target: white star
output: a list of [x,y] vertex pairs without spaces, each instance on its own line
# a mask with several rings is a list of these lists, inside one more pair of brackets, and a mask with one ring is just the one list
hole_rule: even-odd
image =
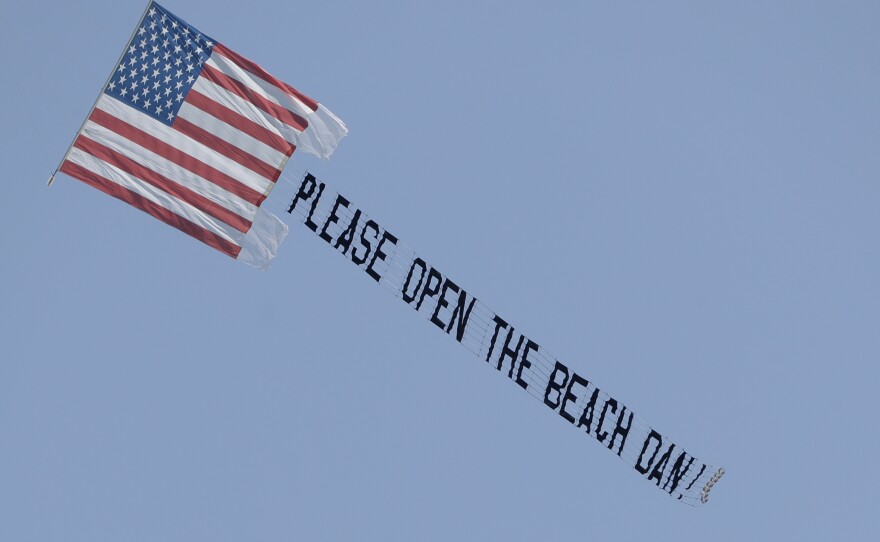
[[169,64],[165,64],[163,69],[164,69],[165,73],[166,72],[170,71],[171,67],[171,65]]
[[158,89],[161,87],[161,83],[159,81],[155,81],[157,82],[154,82],[153,87],[154,90]]
[[143,76],[140,83],[145,84],[148,82],[149,78],[149,76],[147,75],[143,75]]
[[125,97],[128,93],[128,91],[124,88],[123,87],[120,91],[121,96]]
[[171,55],[170,53],[166,51],[163,56],[163,60],[168,61]]
[[149,25],[150,30],[153,30],[156,26],[157,24],[155,20],[151,20],[150,24]]
[[130,66],[134,66],[135,65],[137,61],[135,57],[131,57],[129,64]]
[[151,47],[151,54],[156,55],[159,53],[159,47],[155,45]]
[[151,8],[149,12],[149,16],[152,17],[154,16],[156,12],[155,8]]
[[176,72],[175,77],[179,78],[182,77],[183,73],[182,70],[177,69]]
[[134,54],[136,51],[136,47],[133,45],[131,45],[128,50],[128,54]]
[[172,29],[176,29],[178,26],[178,24],[176,20],[173,20],[171,25],[172,27]]
[[149,107],[151,105],[151,101],[148,99],[144,102],[143,106],[145,109]]
[[119,83],[122,85],[124,85],[127,79],[125,75],[123,74],[120,78]]
[[168,84],[171,82],[171,76],[167,75],[164,78],[163,83],[167,85]]
[[167,108],[171,108],[173,104],[172,100],[166,100],[166,106]]
[[138,72],[139,71],[135,68],[134,68],[130,70],[130,76],[133,78],[135,78]]
[[179,102],[183,100],[183,98],[182,94],[178,93],[176,99]]
[[139,47],[144,48],[146,47],[147,41],[148,40],[144,39],[139,43]]
[[163,108],[160,104],[157,104],[155,108],[155,112],[158,114],[162,112]]
[[152,76],[154,78],[158,78],[160,75],[160,70],[154,68]]
[[170,122],[173,119],[174,115],[173,113],[168,113],[167,118]]
[[142,91],[142,96],[146,98],[147,97],[149,96],[149,90],[148,88],[144,88],[143,93]]
[[186,69],[188,73],[192,72],[192,71],[194,68],[192,64],[187,64],[187,65]]
[[209,48],[213,47],[214,43],[209,40],[206,40],[206,46]]
[[179,57],[178,56],[175,60],[174,65],[177,67],[179,67],[182,62],[181,58]]
[[203,52],[203,50],[201,46],[200,46],[196,48],[195,51],[198,55],[201,55]]
[[175,54],[181,53],[182,49],[179,45],[175,45],[174,50],[173,50]]
[[[162,30],[161,28],[161,35],[164,37],[169,31],[166,27],[163,26]],[[167,41],[166,42],[167,44]]]
[[145,60],[149,55],[147,51],[145,50],[144,50],[141,55],[140,58],[141,60]]
[[140,27],[138,30],[138,36],[143,35],[147,32],[146,31],[145,27]]
[[120,64],[118,67],[118,71],[120,72],[124,72],[125,68],[125,62],[121,63]]
[[178,81],[175,86],[175,89],[178,90],[183,86],[183,83],[179,81]]
[[156,41],[158,38],[158,34],[156,33],[152,33],[150,39],[150,41]]
[[134,92],[135,92],[139,84],[136,80],[133,80],[131,86],[131,91]]
[[133,103],[137,103],[139,99],[139,97],[137,94],[133,94],[131,100]]
[[192,75],[188,76],[187,81],[188,84],[192,84],[193,83],[195,79]]
[[111,91],[115,90],[116,84],[116,82],[112,82],[111,80],[111,83],[109,83],[108,87]]

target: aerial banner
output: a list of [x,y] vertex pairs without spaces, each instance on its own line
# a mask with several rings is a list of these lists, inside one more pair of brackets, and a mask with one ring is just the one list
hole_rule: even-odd
[[[114,69],[49,184],[58,170],[125,202],[240,261],[265,270],[288,233],[288,225],[261,207],[296,148],[327,160],[348,129],[331,111],[244,57],[205,35],[155,2],[150,2]],[[701,461],[639,418],[629,408],[524,333],[346,199],[307,172],[286,211],[385,288],[497,372],[624,461],[648,481],[675,498],[690,505],[707,502],[711,489],[725,472]]]
[[267,267],[287,233],[287,226],[260,206],[269,195],[295,148],[328,159],[348,128],[326,108],[166,10],[155,2],[150,2],[113,71],[60,166],[59,170],[139,209],[231,257],[260,268]]
[[707,503],[711,489],[724,473],[724,468],[716,468],[698,459],[645,422],[626,406],[519,330],[506,318],[499,315],[463,287],[433,265],[346,198],[310,173],[306,173],[287,210],[320,238],[360,268],[371,278],[493,369],[558,415],[616,455],[643,477],[674,498],[691,505]]

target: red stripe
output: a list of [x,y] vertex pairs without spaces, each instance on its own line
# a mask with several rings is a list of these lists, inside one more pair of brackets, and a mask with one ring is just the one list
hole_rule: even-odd
[[259,206],[267,196],[245,185],[234,178],[201,161],[173,146],[97,108],[95,108],[88,119],[132,141],[174,163],[190,171],[253,204]]
[[272,181],[276,181],[281,171],[242,149],[222,139],[184,118],[178,116],[172,125],[173,128],[233,161]]
[[318,103],[314,100],[304,95],[293,87],[269,74],[263,68],[244,57],[230,50],[221,44],[214,44],[213,52],[218,53],[237,64],[243,69],[255,75],[269,83],[292,95],[313,111],[318,110]]
[[252,103],[276,119],[300,131],[304,131],[309,124],[305,119],[289,110],[267,99],[255,92],[239,81],[225,74],[209,65],[204,64],[201,76],[230,92]]
[[129,204],[193,237],[233,258],[237,258],[241,248],[233,243],[179,216],[132,191],[82,167],[66,160],[59,170],[85,183]]
[[200,194],[140,165],[129,158],[87,137],[79,135],[74,143],[74,146],[99,159],[106,162],[188,204],[225,223],[243,233],[247,232],[251,226],[251,222],[226,208],[212,201]]
[[276,133],[261,126],[252,120],[215,101],[192,88],[187,95],[185,102],[190,104],[260,141],[289,157],[296,147]]

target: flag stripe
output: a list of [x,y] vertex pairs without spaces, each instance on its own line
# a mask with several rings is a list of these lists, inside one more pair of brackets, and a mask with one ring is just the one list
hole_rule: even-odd
[[105,162],[114,166],[136,178],[155,187],[209,215],[228,224],[242,233],[246,233],[251,225],[250,221],[211,201],[204,196],[163,176],[148,169],[119,153],[81,134],[76,140],[73,146]]
[[308,122],[302,117],[285,108],[274,103],[235,79],[223,73],[206,62],[203,66],[201,76],[224,89],[241,97],[256,105],[265,112],[288,125],[300,131],[304,131],[308,126]]
[[154,202],[69,160],[65,160],[59,170],[134,207],[197,239],[223,253],[235,259],[241,250],[239,246],[220,236],[202,228],[183,218]]
[[260,125],[226,106],[209,98],[193,87],[186,98],[185,103],[191,105],[263,143],[275,150],[289,157],[293,152],[295,147],[278,133]]
[[258,206],[265,199],[265,195],[260,193],[249,187],[243,185],[238,180],[199,160],[173,146],[150,135],[101,110],[96,108],[89,118],[93,122],[106,128],[152,151],[166,159],[192,172],[251,203]]
[[304,104],[294,96],[282,89],[245,70],[221,54],[212,54],[205,63],[210,66],[239,82],[268,100],[277,104],[306,119],[310,127],[312,119],[316,112]]
[[173,124],[173,128],[208,147],[218,152],[224,156],[250,169],[256,173],[275,182],[282,172],[260,159],[247,152],[243,149],[228,142],[192,122],[183,116],[179,115]]
[[98,174],[111,181],[142,196],[200,227],[221,237],[234,244],[241,246],[244,239],[244,234],[188,204],[152,186],[112,165],[97,158],[73,146],[68,159],[72,162],[82,166],[88,170]]
[[295,97],[313,111],[318,110],[318,103],[300,92],[293,87],[271,75],[262,68],[248,59],[230,50],[221,44],[218,43],[214,45],[213,51],[231,60],[252,74],[274,85]]
[[229,91],[206,79],[200,77],[190,92],[198,91],[210,100],[214,101],[242,115],[253,119],[265,129],[271,131],[284,139],[289,144],[299,148],[299,143],[304,133],[267,114],[251,102],[234,93]]
[[[226,182],[238,183],[255,193],[263,196],[268,194],[275,185],[272,181],[259,175],[198,142],[163,123],[144,115],[114,98],[104,95],[98,102],[98,109],[122,121],[129,126],[176,150],[176,152],[195,160],[215,170],[224,176]],[[201,176],[216,182],[214,176]]]
[[279,137],[284,146],[282,151],[242,131],[237,127],[190,103],[186,100],[177,115],[204,129],[227,142],[241,149],[265,162],[274,168],[282,169],[278,164],[285,164],[290,157],[287,151],[290,149],[291,145]]
[[124,137],[98,124],[88,121],[81,133],[93,140],[100,142],[131,160],[140,164],[154,172],[192,188],[196,192],[206,197],[215,203],[226,208],[249,221],[253,220],[257,210],[256,206],[229,192],[214,183],[207,180]]

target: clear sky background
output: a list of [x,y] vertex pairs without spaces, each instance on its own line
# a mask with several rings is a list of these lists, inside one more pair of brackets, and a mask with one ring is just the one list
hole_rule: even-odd
[[[292,232],[269,271],[254,270],[67,176],[45,186],[122,50],[146,2],[8,2],[0,13],[3,194],[0,219],[5,241],[0,274],[0,541],[161,540],[866,540],[876,536],[877,392],[880,352],[880,106],[880,4],[873,2],[413,2],[167,1],[168,9],[331,108],[352,130],[328,163],[295,153],[284,176],[295,183],[306,168],[325,180],[505,318],[701,459],[728,469],[706,507],[692,508],[675,501],[410,310],[286,214]],[[267,204],[278,213],[296,187],[281,181]]]

